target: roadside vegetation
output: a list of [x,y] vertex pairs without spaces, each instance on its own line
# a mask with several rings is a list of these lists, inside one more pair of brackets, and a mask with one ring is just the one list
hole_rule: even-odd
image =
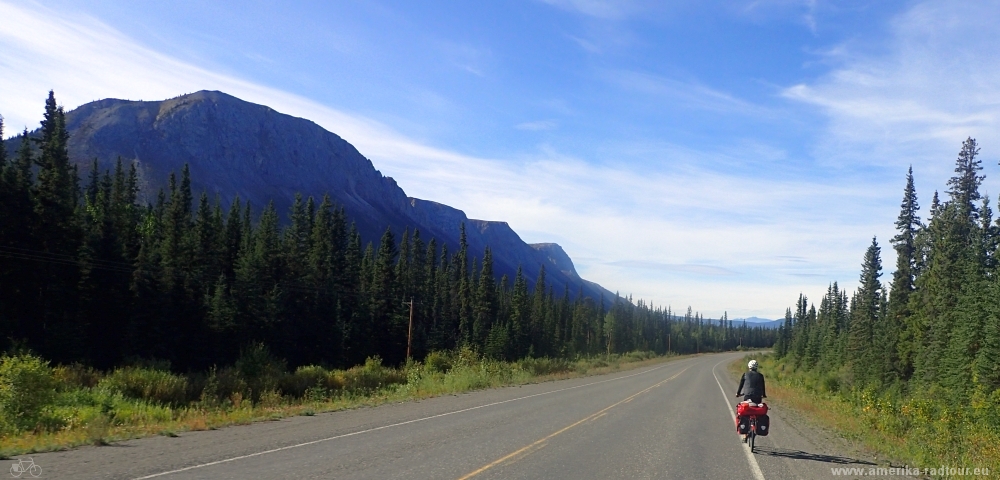
[[[942,466],[971,467],[987,467],[993,472],[1000,467],[1000,396],[976,394],[969,404],[953,404],[939,391],[921,395],[904,395],[898,391],[880,391],[873,387],[850,386],[846,370],[822,372],[805,369],[786,359],[777,359],[774,355],[754,356],[760,363],[759,370],[766,375],[769,398],[806,415],[811,419],[875,454],[880,461],[891,461],[893,466],[938,467]],[[730,370],[735,376],[745,370],[746,360],[730,364]]]
[[976,140],[969,137],[960,148],[944,199],[935,192],[922,222],[911,168],[907,175],[895,237],[891,238],[897,263],[889,283],[881,283],[881,249],[874,238],[863,257],[857,290],[851,293],[832,282],[817,306],[801,295],[793,308],[789,308],[774,347],[775,358],[767,360],[768,380],[800,401],[800,406],[873,449],[915,466],[987,467],[1000,470],[1000,302],[1000,222],[995,221],[989,198],[978,191],[985,178]]
[[244,350],[235,365],[193,375],[172,374],[167,363],[124,366],[105,373],[82,365],[54,366],[34,355],[23,354],[0,357],[0,457],[89,445],[101,445],[120,440],[155,435],[177,436],[180,432],[202,430],[371,405],[431,397],[480,389],[602,373],[659,362],[671,357],[643,351],[573,359],[529,358],[514,362],[491,359],[467,348],[451,352],[432,352],[421,362],[412,361],[398,368],[386,367],[378,357],[369,358],[363,365],[344,370],[302,365],[291,372],[260,343]]

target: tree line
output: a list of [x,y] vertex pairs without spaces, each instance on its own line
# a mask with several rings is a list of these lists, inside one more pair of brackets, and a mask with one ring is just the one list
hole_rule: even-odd
[[590,299],[579,292],[556,292],[546,283],[544,267],[532,284],[522,273],[496,280],[489,247],[478,257],[467,250],[464,225],[457,251],[408,229],[398,235],[388,228],[377,243],[365,243],[342,209],[325,196],[319,201],[298,195],[284,223],[270,203],[259,212],[238,198],[227,207],[203,193],[195,200],[188,168],[171,177],[154,202],[140,206],[137,165],[119,160],[104,170],[95,158],[84,181],[69,156],[64,112],[50,92],[39,132],[23,131],[17,150],[9,154],[0,141],[0,341],[4,349],[29,349],[59,363],[83,362],[103,369],[142,359],[169,360],[176,370],[202,369],[234,361],[245,346],[262,343],[292,366],[318,364],[341,368],[359,364],[375,354],[393,365],[406,360],[411,304],[413,313],[412,346],[414,356],[466,346],[495,358],[514,359],[530,356],[569,356],[642,350],[688,352],[771,346],[776,332],[725,321],[708,321],[689,309],[685,316],[629,298]]
[[905,394],[918,393],[963,403],[984,395],[1000,395],[1000,261],[1000,221],[994,221],[989,199],[978,191],[984,177],[977,142],[969,137],[959,151],[953,175],[948,181],[947,200],[941,201],[935,191],[926,222],[921,221],[912,168],[908,170],[900,213],[895,223],[898,232],[891,241],[897,257],[896,268],[887,286],[881,282],[881,250],[875,238],[864,254],[858,289],[851,295],[835,283],[831,284],[817,309],[801,294],[793,310],[789,307],[775,346],[777,355],[790,357],[802,367],[826,372],[851,386]]

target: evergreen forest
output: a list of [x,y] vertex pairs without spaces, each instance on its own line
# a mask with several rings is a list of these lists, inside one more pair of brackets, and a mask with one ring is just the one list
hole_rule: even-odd
[[[299,197],[284,220],[271,204],[261,208],[237,200],[226,206],[192,190],[189,169],[170,175],[168,186],[150,204],[140,205],[137,166],[126,161],[104,166],[95,160],[83,179],[69,156],[64,112],[50,91],[40,129],[0,144],[0,351],[30,351],[59,364],[81,363],[104,370],[144,360],[167,361],[174,371],[198,371],[233,363],[247,346],[262,344],[292,367],[315,364],[344,369],[376,356],[394,366],[405,362],[410,337],[413,357],[419,360],[431,352],[467,347],[493,359],[514,360],[527,357],[569,357],[635,351],[687,353],[772,346],[778,332],[726,320],[707,320],[689,308],[683,315],[630,298],[589,298],[576,291],[552,291],[542,270],[537,278],[494,276],[492,251],[469,252],[463,235],[456,252],[415,230],[386,231],[378,242],[364,242],[343,210],[329,200]],[[905,349],[902,345],[934,345],[980,332],[985,326],[952,332],[953,317],[979,300],[968,277],[991,289],[992,250],[976,258],[996,236],[986,208],[974,207],[976,180],[961,201],[940,205],[930,227],[923,227],[914,219],[905,225],[909,236],[898,243],[911,252],[909,284],[898,284],[913,300],[900,305],[899,294],[886,304],[880,287],[868,293],[854,311],[872,312],[873,317],[856,320],[866,346],[883,325],[915,325],[898,333],[891,364],[897,379],[933,376],[939,366],[921,349]],[[847,332],[847,315],[831,324],[823,312],[788,326],[783,351],[812,351],[817,329]],[[973,356],[997,348],[995,321],[993,342],[954,353]],[[995,367],[987,377],[969,368],[963,371],[993,385],[997,380]],[[946,330],[920,331],[919,337],[906,337],[925,324]],[[815,349],[817,362],[831,353]]]
[[817,308],[803,295],[788,311],[775,346],[776,355],[789,358],[799,367],[823,373],[827,390],[865,389],[895,398],[905,395],[942,399],[959,406],[987,399],[1000,400],[1000,280],[1000,221],[994,220],[988,197],[979,192],[984,177],[976,139],[969,138],[962,143],[943,202],[935,191],[925,222],[920,218],[912,167],[907,174],[900,212],[895,224],[897,233],[891,240],[897,259],[894,272],[886,285],[881,282],[881,248],[874,238],[864,254],[858,289],[851,295],[833,282]]

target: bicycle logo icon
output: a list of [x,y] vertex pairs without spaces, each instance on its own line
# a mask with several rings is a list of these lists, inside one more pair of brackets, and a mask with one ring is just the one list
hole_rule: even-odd
[[10,469],[10,472],[13,477],[18,478],[24,473],[27,472],[33,477],[39,477],[42,473],[42,467],[34,463],[33,459],[29,457],[26,462],[24,459],[20,459],[15,463],[13,463]]

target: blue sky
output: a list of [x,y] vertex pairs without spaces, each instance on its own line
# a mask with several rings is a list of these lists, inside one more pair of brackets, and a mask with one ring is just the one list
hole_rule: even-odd
[[156,100],[204,89],[216,89],[314,121],[349,140],[410,195],[453,205],[475,218],[507,221],[528,242],[558,241],[573,258],[582,276],[610,288],[683,311],[689,305],[707,315],[780,317],[801,291],[817,301],[832,280],[854,289],[864,251],[875,235],[883,248],[884,280],[888,282],[895,262],[890,243],[908,165],[913,165],[920,204],[928,206],[934,190],[943,190],[961,143],[968,135],[980,140],[987,179],[983,189],[997,197],[997,125],[1000,121],[1000,6],[997,2],[645,1],[560,0],[491,2],[161,2],[0,2],[0,108],[9,133],[37,126],[48,89],[68,108],[104,97]]

